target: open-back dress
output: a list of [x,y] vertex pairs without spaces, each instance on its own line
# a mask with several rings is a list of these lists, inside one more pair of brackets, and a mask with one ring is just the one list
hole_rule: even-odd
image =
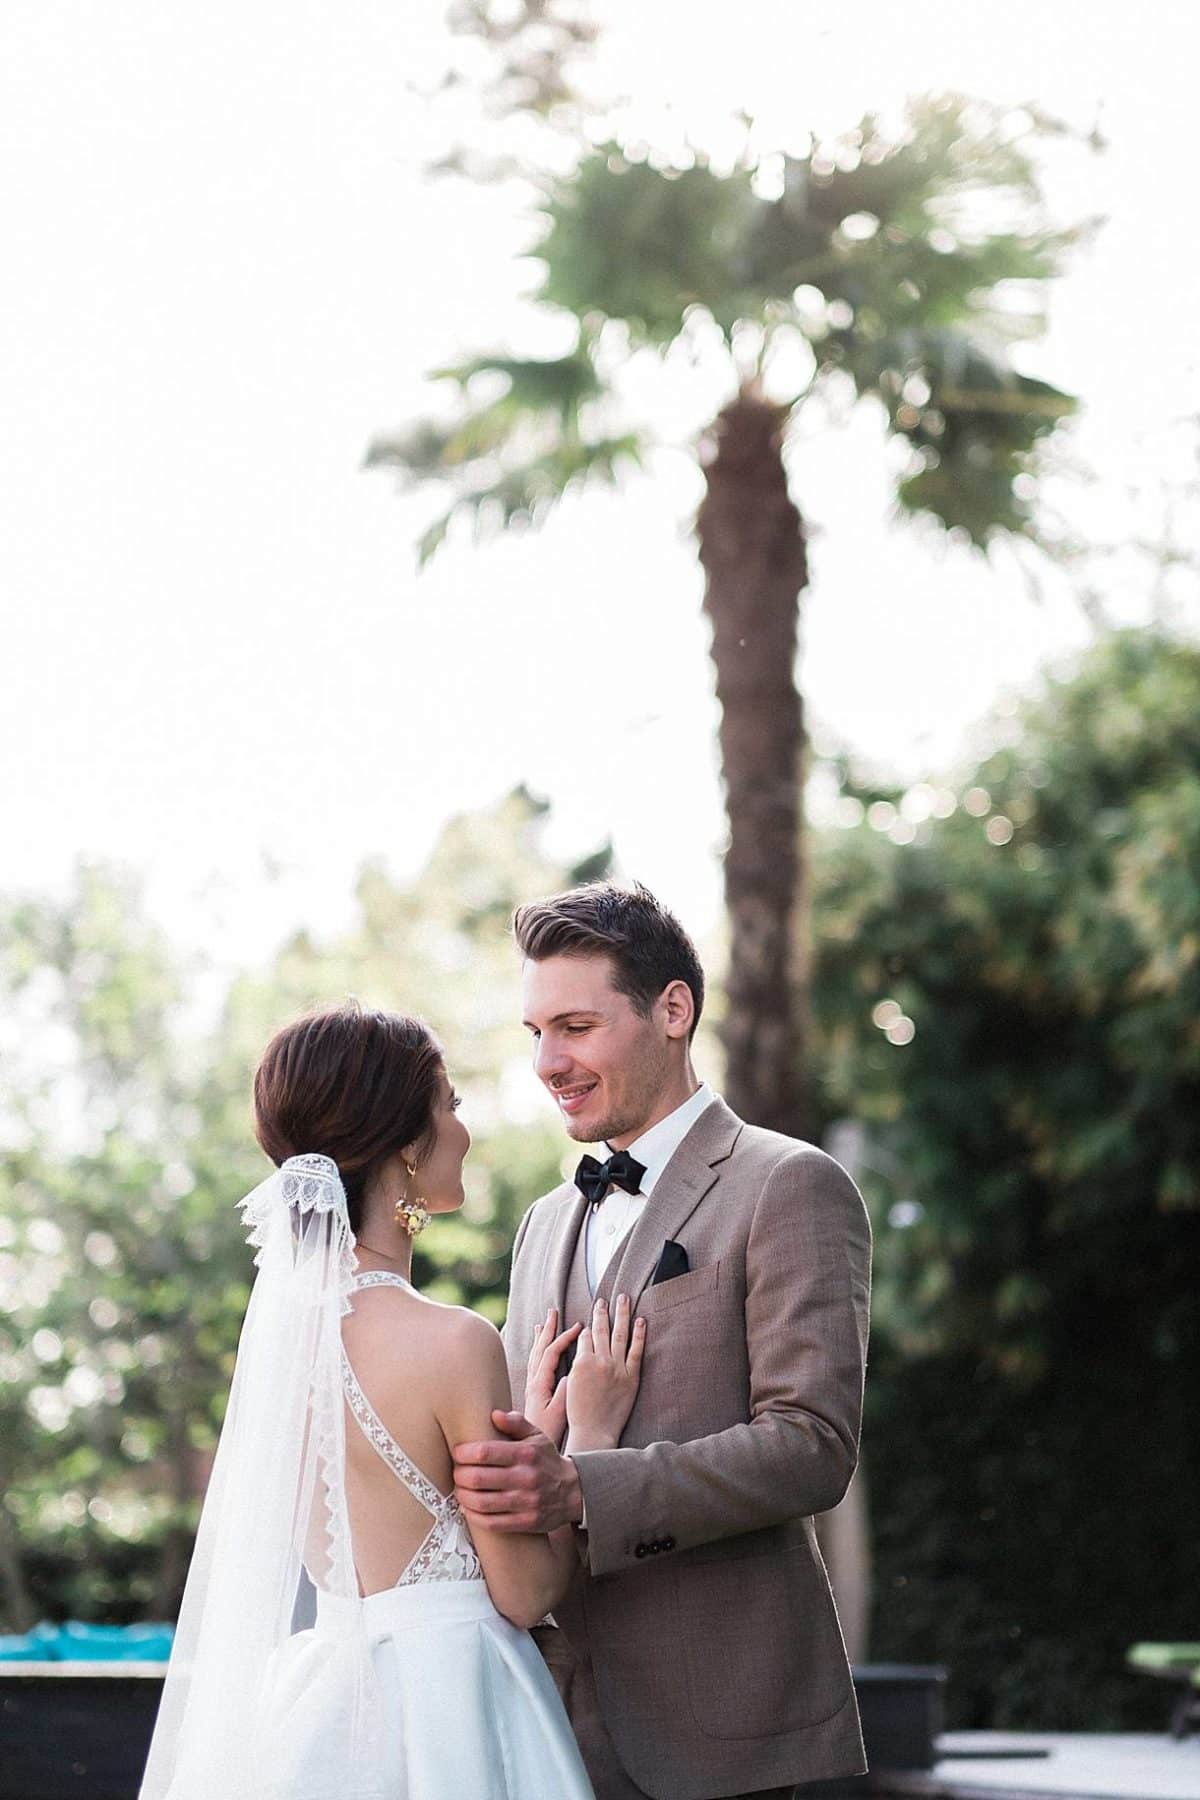
[[[323,1591],[315,1577],[316,1621],[287,1640],[271,1676],[264,1730],[273,1748],[266,1760],[279,1780],[271,1800],[337,1800],[339,1754],[347,1736],[347,1709],[358,1705],[350,1672],[355,1666],[348,1635],[366,1623],[383,1727],[378,1752],[379,1793],[387,1800],[595,1800],[560,1698],[530,1635],[504,1619],[493,1603],[456,1497],[445,1494],[419,1469],[374,1411],[343,1348],[342,1377],[348,1416],[404,1489],[429,1517],[428,1531],[394,1584],[354,1602]],[[372,1270],[356,1277],[354,1292],[385,1285],[415,1291],[401,1276]],[[350,1509],[351,1536],[356,1535],[353,1496]]]

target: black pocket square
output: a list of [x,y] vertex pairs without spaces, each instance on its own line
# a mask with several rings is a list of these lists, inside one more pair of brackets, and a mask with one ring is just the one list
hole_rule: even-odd
[[664,1242],[663,1249],[649,1285],[654,1286],[671,1280],[689,1272],[690,1265],[686,1250],[680,1243],[669,1239]]

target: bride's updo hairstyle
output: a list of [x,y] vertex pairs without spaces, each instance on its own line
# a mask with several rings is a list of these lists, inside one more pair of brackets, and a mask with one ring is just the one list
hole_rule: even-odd
[[253,1090],[255,1134],[264,1151],[278,1167],[291,1155],[320,1152],[336,1161],[347,1195],[350,1226],[356,1236],[361,1227],[365,1190],[381,1166],[407,1146],[417,1145],[419,1163],[432,1147],[443,1052],[424,1023],[404,1015],[382,1010],[366,1011],[354,1000],[301,1017],[279,1030],[268,1044],[255,1073]]

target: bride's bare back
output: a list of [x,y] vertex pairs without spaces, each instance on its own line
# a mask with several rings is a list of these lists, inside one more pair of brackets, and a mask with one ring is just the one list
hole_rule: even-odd
[[[363,1592],[371,1593],[395,1586],[406,1574],[428,1538],[433,1520],[428,1491],[420,1498],[422,1479],[445,1501],[452,1494],[452,1459],[439,1414],[445,1413],[445,1395],[479,1383],[478,1355],[472,1356],[460,1309],[443,1306],[385,1279],[386,1284],[362,1286],[353,1297],[353,1312],[343,1323],[343,1344],[350,1372],[346,1402],[346,1480],[355,1562]],[[376,1420],[413,1469],[407,1482],[399,1475],[377,1430],[372,1432]]]
[[[453,1495],[452,1445],[496,1437],[490,1413],[510,1407],[511,1395],[503,1344],[494,1326],[471,1311],[430,1301],[396,1278],[364,1270],[358,1279],[382,1283],[355,1291],[352,1314],[343,1321],[343,1346],[349,1371],[346,1407],[346,1477],[353,1552],[361,1590],[370,1595],[414,1579],[465,1579],[481,1570],[495,1606],[514,1623],[531,1626],[559,1600],[575,1558],[544,1536],[506,1533],[467,1524]],[[408,1485],[397,1477],[395,1462],[406,1465]],[[444,1541],[448,1555],[429,1557]],[[427,1542],[440,1514],[440,1535]],[[381,1440],[395,1443],[391,1459]]]

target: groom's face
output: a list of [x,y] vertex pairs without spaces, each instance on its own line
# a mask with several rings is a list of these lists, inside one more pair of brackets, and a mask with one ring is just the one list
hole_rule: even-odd
[[581,1143],[632,1141],[648,1121],[671,1073],[669,1040],[661,1007],[653,1007],[649,1019],[638,1012],[629,998],[614,987],[612,963],[607,955],[558,956],[525,962],[523,976],[523,1017],[532,1036],[535,1071],[554,1099],[570,1137]]

